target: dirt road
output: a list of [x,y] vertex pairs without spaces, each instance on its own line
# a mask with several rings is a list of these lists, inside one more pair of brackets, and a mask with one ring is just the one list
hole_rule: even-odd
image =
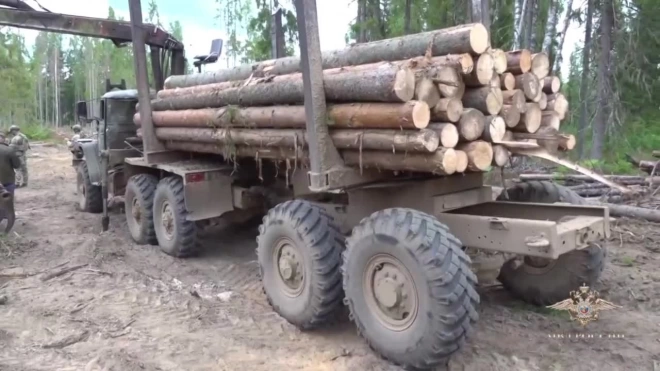
[[[301,332],[274,314],[262,294],[254,252],[256,228],[232,229],[209,241],[200,257],[180,261],[159,252],[157,248],[132,244],[120,210],[112,213],[110,232],[100,233],[100,217],[75,211],[75,177],[66,148],[38,147],[30,155],[31,188],[17,190],[18,222],[12,234],[0,239],[0,295],[7,295],[7,303],[0,306],[0,370],[122,370],[399,370],[370,351],[344,314],[333,328],[309,333]],[[626,221],[616,224],[600,291],[608,299],[624,308],[602,314],[601,320],[582,330],[565,316],[533,308],[513,300],[500,288],[481,288],[480,321],[471,340],[449,364],[449,370],[649,370],[660,369],[660,226]],[[551,339],[548,334],[581,332],[592,334],[621,334],[625,338]]]

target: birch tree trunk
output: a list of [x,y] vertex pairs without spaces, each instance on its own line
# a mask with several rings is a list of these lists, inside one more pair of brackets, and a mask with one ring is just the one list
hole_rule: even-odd
[[601,27],[600,50],[598,74],[598,104],[593,127],[593,145],[591,155],[591,159],[602,159],[606,138],[606,134],[610,117],[611,108],[609,103],[611,96],[610,92],[609,75],[611,60],[612,38],[613,15],[612,0],[601,0]]
[[573,12],[572,10],[573,0],[568,0],[566,7],[566,12],[562,31],[560,40],[556,51],[556,55],[554,61],[553,68],[554,74],[558,74],[560,69],[563,58],[562,57],[563,47],[567,31],[569,26],[572,19]]
[[546,26],[544,38],[542,47],[541,51],[547,54],[551,60],[551,66],[553,57],[552,48],[552,41],[555,39],[557,22],[558,22],[557,1],[559,0],[549,0],[548,19]]

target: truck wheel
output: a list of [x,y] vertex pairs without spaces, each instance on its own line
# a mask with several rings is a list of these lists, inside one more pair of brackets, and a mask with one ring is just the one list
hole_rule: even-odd
[[93,213],[101,213],[103,210],[103,201],[101,187],[99,186],[93,185],[90,179],[88,167],[86,162],[82,162],[77,168],[77,184],[78,204],[78,208],[82,211]]
[[158,184],[158,180],[155,176],[147,174],[139,174],[131,177],[127,184],[125,194],[125,215],[131,236],[136,243],[141,244],[146,244],[157,245],[158,243],[154,226],[153,212],[154,194]]
[[293,200],[275,206],[264,218],[259,230],[257,253],[264,290],[269,302],[275,311],[286,320],[302,329],[311,329],[327,322],[337,309],[341,307],[343,294],[341,283],[341,253],[344,247],[344,240],[333,220],[322,208],[307,201]]
[[156,187],[153,204],[153,217],[156,237],[160,248],[167,254],[176,257],[186,257],[194,254],[198,249],[197,232],[195,222],[186,219],[187,212],[185,207],[184,190],[183,180],[177,176],[169,176],[161,180]]
[[470,268],[470,259],[462,250],[462,243],[449,232],[448,228],[431,215],[410,209],[394,208],[374,213],[355,227],[347,241],[347,248],[344,253],[343,282],[347,305],[360,333],[374,350],[390,361],[404,367],[422,369],[431,368],[444,362],[461,347],[478,316],[477,309],[480,299],[475,289],[477,278]]
[[[584,284],[593,287],[597,282],[605,266],[606,250],[597,244],[591,244],[585,248],[569,252],[562,255],[556,260],[528,257],[523,259],[515,258],[508,261],[502,266],[498,279],[509,292],[516,297],[531,304],[542,306],[553,304],[569,297],[570,291],[576,290]],[[586,203],[584,199],[570,189],[551,182],[541,181],[531,181],[517,184],[506,190],[509,196],[508,200],[518,202],[551,203],[562,202],[580,205]],[[504,193],[497,198],[502,201],[507,200]]]

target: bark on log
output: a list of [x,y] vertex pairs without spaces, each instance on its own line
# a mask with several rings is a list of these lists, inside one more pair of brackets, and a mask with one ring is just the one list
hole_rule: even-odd
[[483,54],[478,57],[476,61],[474,70],[469,74],[463,76],[463,81],[466,87],[478,87],[485,86],[489,85],[495,73],[494,68],[494,61],[491,55],[487,54]]
[[[224,108],[175,111],[158,111],[152,113],[154,126],[163,127],[235,127],[270,128],[305,128],[306,122],[305,110],[304,106],[279,106],[239,108],[233,106]],[[344,128],[421,129],[426,127],[430,120],[430,111],[428,105],[423,102],[412,101],[405,103],[371,103],[341,104],[328,106],[328,123],[330,127]],[[140,127],[140,118],[138,112],[134,116],[134,122]]]
[[339,149],[356,149],[379,150],[394,152],[433,152],[439,147],[439,136],[435,131],[426,129],[422,130],[409,130],[405,131],[393,130],[364,130],[344,129],[330,131],[330,135],[335,146]]
[[177,141],[166,141],[164,144],[166,149],[174,151],[179,151],[200,153],[217,154],[225,157],[231,159],[238,157],[242,157],[266,159],[278,160],[295,159],[302,165],[308,164],[309,158],[309,153],[299,148],[295,149],[286,147],[273,147],[263,148],[240,146],[227,147],[222,145],[205,143]]
[[505,146],[501,145],[493,145],[493,159],[492,166],[504,167],[508,164],[510,159],[510,155],[509,151]]
[[418,101],[423,101],[427,103],[431,107],[435,107],[440,99],[440,93],[437,86],[433,82],[430,78],[420,78],[416,83],[414,99]]
[[[367,43],[356,44],[342,50],[332,51],[322,53],[322,69],[329,69],[387,61],[396,61],[424,55],[429,51],[431,55],[442,55],[467,53],[475,55],[482,54],[489,46],[489,33],[482,24],[475,23],[383,40]],[[271,75],[282,75],[301,72],[299,57],[289,57],[249,64],[241,65],[234,68],[182,76],[171,76],[165,82],[165,88],[185,87],[237,80],[247,79],[251,76],[267,73]]]
[[[370,71],[358,72],[349,71],[342,73],[326,76],[323,81],[327,101],[346,102],[357,102],[361,101],[376,102],[405,102],[411,100],[414,95],[415,87],[415,75],[411,69],[400,69],[394,65],[387,68],[382,68]],[[304,102],[303,82],[301,77],[292,80],[273,82],[262,81],[252,85],[209,92],[197,95],[187,95],[156,100],[151,103],[154,111],[212,108],[230,105],[253,106],[259,106],[283,104],[295,104]]]
[[542,115],[541,124],[542,127],[549,127],[555,130],[559,130],[561,122],[559,118],[559,114],[553,111],[542,111]]
[[459,135],[457,127],[453,124],[449,123],[430,123],[427,129],[432,130],[438,135],[439,139],[439,146],[447,148],[454,148],[459,141]]
[[522,90],[515,89],[517,90],[502,91],[503,99],[503,104],[513,106],[518,109],[520,113],[524,113],[526,109],[526,99],[524,94]]
[[488,115],[495,115],[499,113],[503,105],[503,94],[501,90],[497,88],[492,88],[489,86],[478,88],[465,90],[462,100],[464,107],[477,109]]
[[[591,182],[597,182],[593,178],[587,175],[577,174],[563,174],[556,173],[552,174],[523,174],[519,175],[519,179],[523,181],[568,181]],[[614,182],[637,181],[641,179],[651,179],[640,176],[622,175],[603,175],[603,177]],[[653,177],[653,182],[656,183],[660,182],[660,177]]]
[[532,62],[531,71],[538,79],[542,80],[549,75],[550,69],[549,57],[546,53],[542,52],[541,53],[533,54],[532,57]]
[[526,73],[524,74],[516,76],[516,89],[522,90],[526,98],[532,100],[536,98],[539,92],[540,88],[539,80],[534,74],[530,73]]
[[461,97],[464,90],[464,84],[461,76],[456,69],[449,67],[442,67],[440,68],[434,68],[431,72],[427,74],[437,85],[437,87],[441,96],[446,98]]
[[463,111],[463,106],[462,101],[458,98],[442,98],[431,110],[431,120],[439,122],[458,122],[460,118]]
[[507,59],[507,72],[511,72],[515,75],[518,75],[526,73],[530,71],[532,63],[532,59],[531,52],[525,49],[511,51],[506,53]]
[[394,153],[382,151],[366,151],[362,152],[353,150],[347,150],[341,152],[343,158],[346,165],[357,167],[371,168],[398,171],[405,171],[422,172],[443,175],[452,175],[456,170],[457,157],[454,149],[439,148],[436,152],[427,154],[415,153],[404,154],[402,153]]
[[553,94],[558,93],[561,87],[561,80],[556,76],[548,76],[543,79],[543,91],[547,94]]
[[496,74],[503,74],[507,70],[508,64],[507,55],[503,50],[499,49],[489,49],[487,53],[492,57],[494,64],[494,70]]
[[575,149],[574,148],[576,144],[576,139],[574,135],[570,134],[560,134],[559,139],[559,149],[563,150],[564,151],[569,151],[573,149]]
[[498,116],[487,116],[485,122],[485,126],[482,134],[481,139],[488,142],[494,143],[502,141],[506,132],[506,125],[502,117]]
[[652,156],[657,158],[660,157],[660,151],[655,150],[652,152]]
[[508,128],[513,128],[517,126],[520,121],[521,115],[520,110],[515,106],[505,104],[501,110],[500,115],[503,119],[505,123]]
[[467,154],[463,151],[459,150],[455,150],[455,151],[457,158],[456,172],[459,173],[463,173],[467,170],[468,164],[468,158]]
[[493,160],[493,152],[492,145],[484,141],[479,140],[461,144],[456,149],[466,152],[468,159],[468,165],[467,169],[471,171],[485,171],[490,167]]
[[511,91],[515,89],[516,82],[515,81],[515,77],[512,73],[508,73],[508,72],[503,74],[499,75],[500,84],[500,88],[504,91]]
[[539,107],[537,103],[526,103],[527,109],[521,116],[520,122],[516,127],[512,128],[513,131],[527,133],[534,133],[540,128],[541,124],[542,116],[542,112]]
[[631,218],[642,219],[656,223],[660,222],[660,211],[654,209],[644,208],[632,206],[611,204],[612,203],[605,203],[601,205],[609,207],[610,215],[620,217],[627,217]]
[[560,120],[564,119],[569,107],[568,102],[564,95],[561,93],[557,93],[548,96],[548,102],[546,110],[553,110],[559,114]]
[[557,151],[559,144],[559,135],[556,129],[549,127],[545,127],[541,126],[535,133],[514,133],[514,138],[517,140],[531,140],[535,141],[538,145],[546,149],[552,153],[554,153]]
[[658,161],[639,160],[635,158],[628,154],[626,154],[625,157],[627,160],[629,162],[640,170],[645,172],[652,176],[660,173],[660,165],[658,165]]
[[510,142],[511,142],[515,141],[514,134],[512,131],[508,130],[507,130],[504,136],[503,141]]
[[465,108],[459,121],[456,125],[458,130],[460,140],[465,141],[472,141],[481,137],[485,127],[485,117],[483,113],[475,109]]
[[547,96],[545,93],[541,93],[541,97],[538,103],[541,110],[545,110],[547,107]]

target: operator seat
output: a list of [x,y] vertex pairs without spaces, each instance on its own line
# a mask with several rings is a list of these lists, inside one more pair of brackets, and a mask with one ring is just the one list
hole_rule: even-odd
[[193,63],[195,67],[199,70],[197,71],[201,73],[201,66],[207,64],[216,63],[219,57],[220,57],[223,45],[223,39],[213,39],[210,52],[206,55],[199,55],[194,57],[194,61]]

